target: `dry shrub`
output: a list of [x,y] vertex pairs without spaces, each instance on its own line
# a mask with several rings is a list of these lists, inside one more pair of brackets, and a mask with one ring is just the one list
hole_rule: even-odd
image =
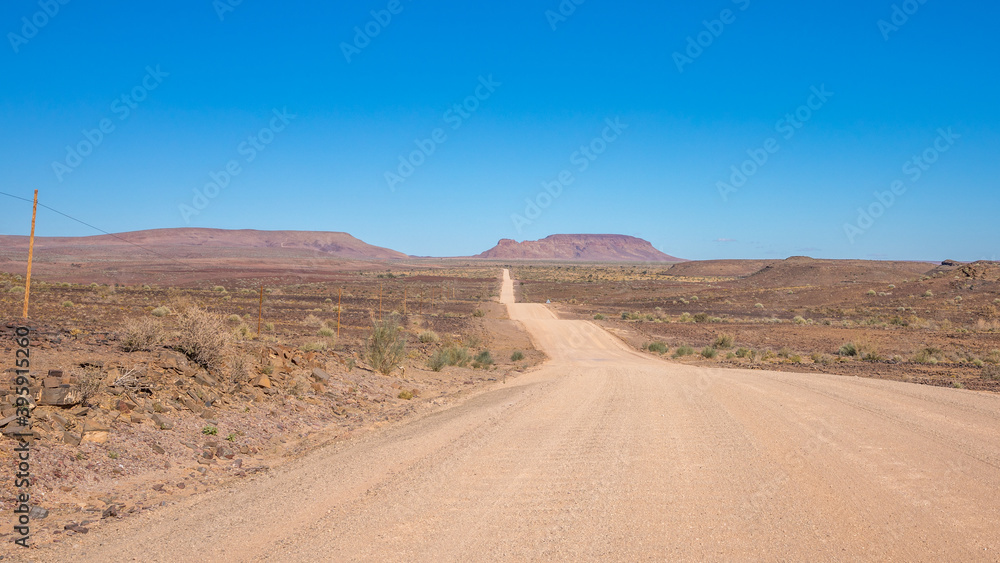
[[322,321],[316,316],[310,313],[303,321],[306,326],[314,327],[318,327],[322,326]]
[[98,368],[92,367],[88,367],[84,371],[78,378],[79,380],[82,402],[87,403],[92,398],[96,396],[99,392],[103,383],[104,375]]
[[230,383],[238,385],[244,384],[250,381],[252,373],[253,363],[251,358],[247,355],[242,353],[237,352],[230,355],[227,361],[227,370],[226,374]]
[[1000,366],[994,365],[987,365],[982,368],[981,376],[985,379],[996,381],[1000,380]]
[[153,347],[162,343],[164,337],[162,324],[158,320],[147,317],[125,319],[122,331],[119,337],[123,351],[128,352],[132,352],[142,350],[149,350]]
[[178,325],[180,333],[176,349],[187,356],[190,360],[210,370],[221,368],[232,344],[232,336],[221,317],[196,307],[190,307],[180,315]]

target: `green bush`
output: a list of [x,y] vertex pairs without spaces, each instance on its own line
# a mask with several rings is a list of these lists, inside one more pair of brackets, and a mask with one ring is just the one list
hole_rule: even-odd
[[476,309],[473,313],[473,317],[477,318],[481,318],[485,316],[485,312],[479,309]]
[[74,307],[74,303],[69,300],[65,300],[67,301],[63,301],[61,305],[65,308],[72,308]]
[[599,314],[596,314],[592,317],[596,320],[604,320],[605,318],[606,317],[602,314],[598,313]]
[[749,349],[744,347],[740,347],[736,352],[735,355],[740,358],[753,358],[753,352]]
[[839,347],[838,354],[841,356],[849,356],[851,357],[858,356],[860,352],[858,347],[852,342],[848,342]]
[[647,349],[651,352],[659,353],[660,354],[664,354],[668,352],[668,347],[662,342],[653,342],[647,345]]
[[151,315],[155,317],[164,317],[170,314],[170,309],[164,306],[154,308],[151,312]]
[[317,332],[318,336],[327,338],[331,338],[335,336],[335,331],[329,328],[322,328]]
[[325,351],[327,348],[327,343],[323,342],[312,342],[301,345],[300,350],[306,352],[314,352]]
[[227,317],[226,321],[232,324],[235,324],[243,322],[243,320],[241,316],[237,314],[232,314]]
[[678,347],[675,351],[673,355],[676,358],[687,356],[694,354],[694,349],[686,345]]
[[713,347],[720,349],[728,349],[733,346],[734,340],[732,336],[727,334],[719,334],[715,339],[713,343]]
[[483,350],[477,354],[474,360],[473,365],[474,368],[486,368],[493,364],[494,360],[489,350]]
[[701,354],[704,358],[711,359],[716,358],[718,353],[716,349],[712,347],[706,347],[702,349]]
[[213,436],[218,434],[218,430],[217,427],[213,426],[207,426],[203,427],[202,432],[205,435],[211,435]]
[[510,357],[511,361],[515,362],[520,361],[524,359],[524,355],[523,352],[519,351],[514,351]]
[[383,321],[376,321],[366,347],[366,354],[371,365],[380,373],[387,375],[399,366],[405,357],[405,339],[399,326],[393,318]]
[[219,293],[226,293],[226,288],[223,286],[213,286],[212,291]]
[[695,314],[693,318],[696,323],[701,323],[708,322],[709,320],[709,315],[706,313],[697,313],[699,314]]
[[913,359],[914,362],[924,364],[935,364],[942,359],[942,352],[940,349],[933,347],[925,347],[916,353]]
[[403,390],[398,394],[398,398],[401,399],[405,400],[409,400],[413,399],[414,395],[412,391],[404,390]]
[[428,361],[428,366],[434,371],[440,371],[446,366],[450,366],[465,367],[472,359],[467,349],[454,346],[449,346],[435,352]]
[[433,343],[439,341],[439,335],[433,331],[427,330],[419,333],[418,338],[419,342],[424,343]]

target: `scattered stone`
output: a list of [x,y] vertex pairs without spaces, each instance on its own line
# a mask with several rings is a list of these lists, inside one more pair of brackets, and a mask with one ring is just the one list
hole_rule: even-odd
[[218,413],[214,410],[209,408],[205,408],[201,414],[202,418],[209,419],[217,419]]
[[330,379],[330,374],[318,368],[314,368],[312,371],[312,378],[321,383],[327,383]]
[[162,484],[157,484],[152,486],[152,489],[158,492],[163,492],[164,485]]
[[206,372],[197,372],[194,377],[195,382],[208,387],[214,387],[218,385],[218,382],[210,375]]
[[130,417],[131,422],[136,424],[140,424],[146,421],[147,417],[141,414],[139,414],[133,413]]
[[[64,417],[57,413],[49,413],[49,419],[64,429],[68,426],[68,420]],[[2,423],[0,423],[0,426],[2,426]]]
[[115,517],[119,517],[119,509],[118,505],[112,504],[105,509],[102,513],[102,518]]
[[57,387],[41,387],[38,397],[38,404],[45,406],[71,406],[79,404],[82,400],[82,391],[78,385],[61,385]]
[[269,379],[266,375],[260,374],[250,382],[253,386],[262,388],[267,389],[271,389],[271,383]]
[[237,468],[237,469],[242,467],[243,461],[242,459],[237,459],[233,461],[232,466],[233,468]]
[[110,432],[110,428],[106,425],[97,421],[88,420],[84,426],[81,442],[86,443],[96,443],[101,444],[107,442]]
[[80,525],[70,523],[64,526],[64,530],[72,531],[76,533],[85,534],[89,533],[89,529]]
[[116,402],[116,409],[123,413],[130,413],[134,409],[134,405],[133,405],[128,402],[121,399]]
[[153,444],[151,447],[153,451],[159,454],[165,454],[165,449],[161,447],[161,446],[157,444]]
[[157,413],[158,414],[153,414],[151,418],[156,427],[162,430],[170,430],[174,428],[174,423],[166,418]]
[[184,482],[178,482],[176,486],[180,489],[184,489],[186,486]]
[[29,518],[33,520],[38,520],[46,518],[49,514],[49,510],[37,506],[33,506],[29,511]]

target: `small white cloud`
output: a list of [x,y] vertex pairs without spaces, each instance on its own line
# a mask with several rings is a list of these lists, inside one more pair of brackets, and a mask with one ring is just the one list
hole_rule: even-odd
[[728,243],[739,242],[735,239],[725,238],[718,238],[713,241],[713,242],[720,243]]

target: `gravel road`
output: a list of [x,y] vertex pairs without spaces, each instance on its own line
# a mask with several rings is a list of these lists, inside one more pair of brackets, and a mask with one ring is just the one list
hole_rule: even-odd
[[541,368],[484,391],[459,404],[312,454],[271,474],[100,528],[53,547],[29,552],[37,561],[739,561],[744,560],[791,561],[998,561],[1000,551],[1000,398],[993,394],[846,377],[743,370],[699,369],[638,354],[590,322],[558,320],[543,304],[514,304],[512,286],[506,271],[501,299],[551,359]]

